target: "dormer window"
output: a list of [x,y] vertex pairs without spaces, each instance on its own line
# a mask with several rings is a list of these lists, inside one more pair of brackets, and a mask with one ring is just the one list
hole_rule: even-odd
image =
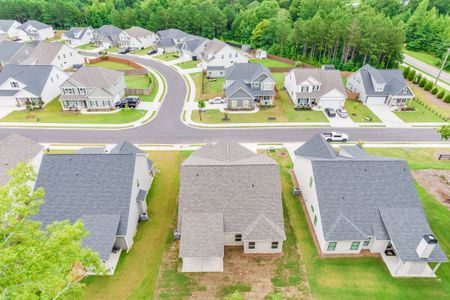
[[406,94],[408,92],[408,88],[406,86],[403,90],[403,94]]
[[260,85],[260,83],[258,82],[253,82],[253,86],[254,88],[258,88]]
[[13,82],[10,83],[12,88],[19,88],[19,86],[18,82],[11,81]]
[[319,90],[319,86],[318,85],[314,85],[316,86],[313,86],[313,91],[318,91]]
[[302,86],[301,88],[301,92],[308,92],[308,86]]

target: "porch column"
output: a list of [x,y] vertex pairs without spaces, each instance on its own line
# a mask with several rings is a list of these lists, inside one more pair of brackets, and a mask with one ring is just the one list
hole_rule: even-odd
[[434,274],[438,269],[440,267],[441,263],[439,262],[440,263],[436,263],[438,264],[434,267],[432,271],[433,271]]
[[398,271],[402,262],[400,259],[399,262],[396,268],[395,269],[394,275],[395,273],[396,275]]

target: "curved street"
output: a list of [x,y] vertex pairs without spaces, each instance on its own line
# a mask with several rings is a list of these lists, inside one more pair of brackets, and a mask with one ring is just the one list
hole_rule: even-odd
[[184,144],[201,143],[222,138],[228,138],[243,142],[292,142],[305,141],[315,134],[324,131],[342,131],[349,134],[351,140],[373,141],[424,142],[440,141],[440,137],[435,129],[411,128],[398,129],[390,128],[347,128],[343,129],[335,128],[280,128],[208,129],[192,128],[184,125],[180,118],[183,108],[187,92],[187,88],[181,75],[176,71],[168,66],[150,59],[139,58],[130,56],[128,59],[157,70],[167,81],[167,92],[157,116],[149,123],[140,127],[120,130],[108,129],[62,129],[0,128],[0,140],[4,138],[11,133],[15,133],[25,136],[42,143],[116,143],[120,141],[127,140],[133,143],[148,144]]

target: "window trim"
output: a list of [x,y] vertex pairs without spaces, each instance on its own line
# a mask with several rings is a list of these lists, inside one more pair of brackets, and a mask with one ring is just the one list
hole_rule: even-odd
[[[353,241],[351,245],[350,250],[355,251],[355,250],[359,250],[361,243],[360,241]],[[354,245],[358,245],[356,247],[356,249]]]
[[271,249],[278,249],[279,247],[279,242],[277,241],[273,241],[271,244]]
[[242,242],[242,234],[235,234],[235,242]]
[[337,246],[337,242],[333,241],[332,242],[328,242],[327,251],[335,251]]
[[251,250],[255,250],[256,246],[256,243],[254,242],[248,242],[248,249]]
[[365,247],[369,246],[370,242],[370,240],[367,240],[363,242],[363,247]]

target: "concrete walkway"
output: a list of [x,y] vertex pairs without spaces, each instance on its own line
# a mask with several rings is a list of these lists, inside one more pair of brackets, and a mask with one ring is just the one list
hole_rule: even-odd
[[386,127],[392,127],[399,128],[404,127],[406,128],[411,126],[409,124],[404,122],[391,111],[389,107],[383,104],[367,104],[367,105],[372,112],[381,120]]

